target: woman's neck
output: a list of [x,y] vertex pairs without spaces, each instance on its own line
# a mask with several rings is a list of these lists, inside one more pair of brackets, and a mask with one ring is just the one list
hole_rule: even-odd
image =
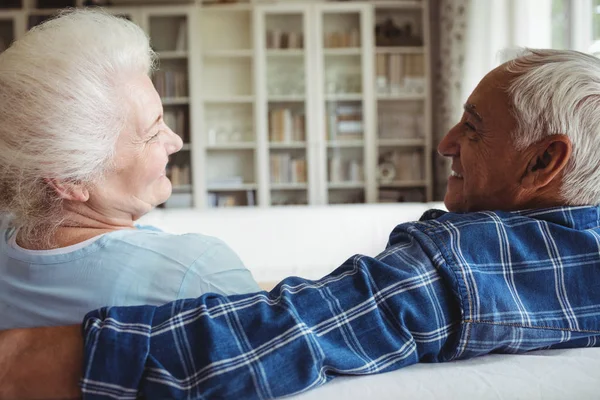
[[133,218],[121,217],[108,217],[86,207],[72,207],[66,206],[63,221],[47,240],[39,240],[46,235],[41,233],[32,237],[26,237],[19,231],[16,240],[18,245],[24,249],[35,250],[50,250],[74,245],[100,235],[118,230],[129,229],[135,229]]

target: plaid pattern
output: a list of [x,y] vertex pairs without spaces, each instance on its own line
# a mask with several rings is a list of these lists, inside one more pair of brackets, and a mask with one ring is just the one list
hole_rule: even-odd
[[254,399],[273,398],[306,391],[340,375],[364,375],[394,370],[420,362],[439,362],[468,358],[493,352],[516,353],[543,348],[598,346],[600,335],[600,244],[599,211],[597,207],[566,207],[508,213],[498,212],[455,214],[432,210],[425,214],[420,222],[401,224],[391,234],[387,248],[375,258],[356,255],[318,282],[294,277],[285,279],[273,291],[226,297],[208,294],[197,299],[179,300],[160,307],[105,308],[87,315],[84,325],[86,359],[82,388],[85,398],[175,398],[206,399],[213,398]]

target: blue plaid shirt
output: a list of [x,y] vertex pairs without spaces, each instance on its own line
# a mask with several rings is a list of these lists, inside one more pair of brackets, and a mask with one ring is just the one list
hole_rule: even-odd
[[377,258],[355,255],[329,275],[316,282],[294,277],[286,279],[270,292],[226,297],[208,294],[197,299],[180,300],[158,307],[106,308],[89,314],[84,322],[85,368],[81,387],[86,398],[214,398],[249,399],[273,398],[306,391],[341,375],[359,375],[386,372],[421,362],[440,362],[469,358],[493,352],[516,353],[543,348],[598,346],[600,335],[600,227],[598,207],[566,207],[541,210],[456,214],[430,210],[419,222],[401,224],[391,234],[387,248]]

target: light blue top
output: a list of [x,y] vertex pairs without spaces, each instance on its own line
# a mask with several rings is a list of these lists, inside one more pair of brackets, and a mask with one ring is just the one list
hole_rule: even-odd
[[104,235],[86,246],[71,251],[67,248],[63,249],[63,254],[48,254],[44,251],[32,251],[15,248],[9,243],[15,229],[0,230],[0,330],[14,328],[76,324],[80,323],[86,313],[102,306],[159,305],[177,299],[198,297],[205,293],[234,294],[256,292],[260,289],[237,255],[222,240],[198,234],[175,235],[162,232],[151,227],[140,227],[140,229],[115,231]]

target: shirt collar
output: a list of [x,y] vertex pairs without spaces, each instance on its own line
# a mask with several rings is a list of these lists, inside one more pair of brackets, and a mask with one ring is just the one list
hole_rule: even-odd
[[[549,222],[578,230],[594,228],[600,226],[599,217],[600,213],[599,206],[564,206],[548,208],[523,210],[510,212],[493,211],[502,217],[508,217],[511,215],[518,215]],[[434,220],[451,213],[437,209],[432,209],[425,212],[418,221]],[[467,215],[476,213],[464,213]]]

